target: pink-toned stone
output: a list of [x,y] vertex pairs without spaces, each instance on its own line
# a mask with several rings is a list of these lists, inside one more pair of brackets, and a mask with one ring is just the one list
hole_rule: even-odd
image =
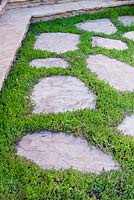
[[49,68],[56,67],[64,68],[68,67],[68,63],[62,59],[60,58],[48,58],[44,59],[36,59],[31,61],[30,64],[32,67],[40,68],[43,67]]
[[110,35],[110,34],[114,34],[117,30],[113,23],[107,18],[103,18],[105,19],[92,20],[76,24],[76,26],[78,29],[85,30],[91,32],[104,33]]
[[119,164],[114,161],[110,155],[104,153],[95,147],[88,144],[86,140],[80,138],[76,138],[72,135],[67,135],[63,133],[58,133],[46,132],[47,131],[40,133],[29,134],[23,137],[19,143],[17,147],[17,155],[24,157],[31,160],[32,161],[44,169],[51,169],[53,168],[57,170],[63,169],[67,169],[71,168],[76,169],[82,172],[92,172],[96,174],[100,174],[102,171],[119,170],[120,170]]
[[134,25],[134,16],[121,16],[117,19],[125,26],[129,26]]
[[68,76],[51,76],[53,77],[48,77],[41,80],[38,84],[34,86],[32,94],[31,99],[34,104],[33,114],[34,113],[38,114],[41,113],[53,113],[70,111],[88,108],[93,109],[95,108],[96,100],[95,96],[85,85],[82,81],[74,77]]
[[[81,0],[78,2],[73,2],[63,3],[55,5],[43,5],[29,8],[9,9],[11,10],[6,9],[4,13],[0,18],[0,90],[1,90],[4,80],[7,76],[10,70],[10,68],[15,58],[18,49],[21,45],[22,41],[23,40],[28,29],[28,27],[31,22],[35,22],[45,20],[54,19],[56,18],[72,16],[91,11],[103,8],[132,4],[134,3],[134,0],[128,1],[123,1],[103,0],[91,0],[89,1],[85,0]],[[7,4],[6,8],[12,7],[10,3],[9,7]],[[29,6],[27,4],[23,6]],[[6,3],[6,0],[2,0],[5,1]],[[31,2],[30,3],[32,6]]]
[[101,54],[97,54],[99,55],[89,55],[89,57],[87,59],[87,66],[90,70],[96,74],[98,78],[105,81],[111,85],[109,86],[111,86],[120,91],[128,91],[133,92],[134,90],[134,67],[128,64],[117,60],[112,58],[110,58]]
[[39,37],[38,35],[37,40],[34,46],[35,49],[45,50],[47,51],[59,53],[64,53],[69,51],[73,51],[78,49],[79,40],[79,36],[78,34],[64,33],[56,32],[58,33],[42,33]]
[[92,46],[94,47],[96,46],[108,49],[124,50],[128,49],[128,48],[127,44],[123,42],[120,40],[118,40],[106,38],[95,36],[93,37],[92,38]]
[[126,33],[122,36],[131,40],[134,40],[134,31],[131,31]]
[[134,136],[134,115],[128,116],[129,115],[125,116],[125,117],[120,125],[118,125],[117,129],[125,135],[127,135]]

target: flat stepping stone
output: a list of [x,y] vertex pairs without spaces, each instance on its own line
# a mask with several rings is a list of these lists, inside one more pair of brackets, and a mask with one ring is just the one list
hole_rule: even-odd
[[17,155],[24,157],[31,160],[42,168],[45,169],[56,169],[56,170],[73,168],[82,172],[92,172],[96,174],[100,174],[102,171],[119,170],[120,170],[119,164],[118,164],[114,161],[110,155],[104,153],[95,147],[90,145],[88,145],[87,141],[85,139],[77,138],[72,135],[67,135],[63,133],[42,132],[42,133],[38,134],[40,133],[29,134],[23,137],[19,143],[17,147]]
[[59,33],[43,33],[37,37],[37,39],[34,46],[35,49],[44,50],[51,52],[62,53],[64,53],[70,51],[78,50],[79,39],[79,35],[77,34],[66,33],[62,33],[58,32]]
[[123,50],[128,49],[128,48],[127,44],[119,40],[112,39],[106,38],[95,36],[96,37],[92,37],[92,46],[94,47],[96,46],[109,49]]
[[109,35],[111,34],[115,34],[113,33],[117,32],[117,30],[113,23],[108,19],[107,18],[105,19],[92,20],[76,24],[76,26],[78,29],[85,30],[91,32],[104,33]]
[[35,105],[33,112],[37,114],[42,113],[53,113],[70,111],[88,108],[93,109],[95,108],[96,100],[95,96],[94,95],[85,85],[82,81],[74,77],[68,76],[54,76],[52,77],[48,77],[41,80],[38,84],[34,86],[33,92],[31,98]]
[[122,36],[129,39],[134,40],[134,31],[131,31],[126,33]]
[[33,62],[30,62],[30,65],[33,67],[39,68],[44,67],[48,68],[57,67],[64,68],[68,67],[68,63],[62,59],[60,58],[49,58],[45,59],[36,59],[31,61]]
[[134,16],[121,16],[117,19],[125,26],[129,26],[134,25]]
[[117,129],[123,133],[125,135],[127,135],[134,136],[134,115],[130,115],[132,116],[126,116],[122,122],[117,128]]
[[133,92],[134,90],[134,67],[130,66],[130,65],[123,62],[121,62],[115,59],[110,58],[101,54],[97,54],[99,55],[90,55],[87,60],[88,67],[91,71],[92,72],[96,73],[97,77],[102,80],[106,81],[108,83],[114,88],[121,91],[129,91]]

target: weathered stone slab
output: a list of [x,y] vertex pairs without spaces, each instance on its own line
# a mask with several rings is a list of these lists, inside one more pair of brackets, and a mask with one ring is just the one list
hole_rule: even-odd
[[105,81],[111,85],[109,86],[111,86],[118,90],[123,91],[129,91],[133,92],[134,90],[134,67],[130,66],[130,65],[123,62],[121,62],[115,59],[110,58],[106,56],[99,54],[97,55],[90,55],[87,60],[88,67],[92,72],[96,73],[98,78]]
[[76,24],[76,26],[78,29],[85,30],[91,32],[104,33],[110,35],[110,34],[114,34],[117,30],[113,23],[108,19],[107,18],[105,19],[92,20]]
[[37,114],[42,113],[53,113],[69,111],[87,108],[95,109],[95,103],[96,103],[94,94],[85,86],[83,82],[78,79],[74,77],[68,76],[54,76],[52,77],[48,77],[41,80],[38,84],[34,86],[33,92],[31,98],[35,105],[33,112]]
[[36,59],[31,61],[33,62],[30,62],[30,65],[33,67],[39,68],[44,67],[48,68],[57,67],[64,68],[68,67],[68,63],[62,59],[60,58],[48,58],[44,59]]
[[125,135],[127,135],[134,136],[134,115],[130,115],[132,116],[126,116],[123,120],[121,124],[116,128],[123,133]]
[[[67,7],[76,11],[79,8],[81,12],[85,9],[85,11],[97,10],[98,9],[110,7],[122,6],[123,5],[133,4],[134,1],[132,0],[121,0],[117,1],[109,0],[89,0],[91,1],[87,0],[53,0],[9,0],[8,3],[8,8],[25,7],[35,6],[45,4],[54,4],[52,3],[58,4],[58,6],[64,8],[60,11],[62,12],[63,11],[64,13],[64,9],[67,9]],[[47,5],[45,5],[46,8]],[[55,6],[57,7],[57,5]]]
[[64,53],[70,51],[76,50],[78,49],[79,39],[79,35],[77,34],[66,33],[62,33],[58,32],[59,33],[44,33],[37,37],[37,40],[34,46],[35,49],[45,50],[47,51],[59,53]]
[[94,47],[96,46],[109,49],[123,50],[128,49],[128,48],[127,44],[119,40],[112,39],[106,38],[95,36],[96,37],[92,37],[92,46]]
[[78,0],[9,0],[8,3],[8,4],[10,7],[11,8],[26,7],[30,7],[40,5],[45,5],[43,4],[48,5],[63,3],[71,2],[80,1]]
[[118,164],[114,161],[110,155],[104,153],[95,147],[90,145],[88,145],[87,141],[85,139],[77,138],[72,135],[65,135],[64,133],[60,133],[42,132],[43,133],[38,134],[40,133],[29,134],[23,137],[17,147],[17,155],[24,157],[31,160],[32,161],[44,169],[51,169],[53,168],[57,170],[63,169],[67,169],[71,168],[76,169],[83,172],[92,172],[98,174],[105,170],[105,171],[116,170],[120,170],[119,164]]
[[121,16],[117,19],[125,26],[129,26],[134,25],[134,16]]
[[[97,10],[103,8],[132,4],[134,4],[134,0],[128,1],[123,1],[103,0],[96,0],[98,1],[91,0],[89,1],[85,0],[81,0],[78,2],[72,2],[64,3],[53,5],[43,5],[29,8],[17,9],[12,9],[8,10],[8,9],[5,10],[4,14],[0,17],[0,90],[1,90],[4,80],[7,76],[13,61],[14,61],[16,53],[18,49],[21,45],[21,43],[27,31],[28,27],[31,22],[35,22],[44,20],[48,20],[63,17],[78,15],[78,14],[92,11]],[[6,5],[6,8],[7,8],[8,5]],[[32,5],[32,3],[29,4]],[[7,0],[2,0],[5,1]]]
[[0,17],[2,15],[5,9],[7,2],[7,0],[0,0]]
[[131,31],[126,33],[122,36],[129,39],[134,40],[134,31]]

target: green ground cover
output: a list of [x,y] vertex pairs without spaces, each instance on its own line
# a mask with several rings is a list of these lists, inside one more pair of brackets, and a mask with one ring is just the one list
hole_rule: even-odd
[[[118,16],[125,15],[134,15],[134,7],[123,7],[121,8],[115,8],[92,14],[86,14],[64,19],[58,19],[51,21],[37,23],[31,25],[28,33],[23,45],[19,51],[17,59],[13,66],[10,74],[5,82],[0,98],[0,200],[79,200],[126,200],[134,199],[134,139],[129,136],[123,136],[117,132],[116,127],[122,120],[125,114],[134,114],[134,93],[127,92],[123,93],[116,91],[103,81],[97,79],[96,75],[90,72],[86,65],[86,59],[89,54],[94,54],[101,53],[110,57],[130,64],[134,67],[134,42],[123,38],[123,34],[128,31],[134,30],[134,26],[128,27],[124,27],[118,20]],[[88,142],[98,147],[104,152],[110,152],[114,160],[118,161],[123,171],[117,171],[105,172],[98,176],[91,173],[85,175],[75,170],[56,171],[54,170],[43,170],[34,164],[26,160],[15,155],[16,150],[15,146],[22,136],[30,132],[40,131],[42,130],[57,131],[62,131],[68,134],[72,133],[77,136],[81,136],[87,139]],[[56,114],[44,114],[38,115],[32,114],[32,105],[30,101],[30,96],[33,86],[43,77],[51,76],[53,75],[69,75],[77,77],[84,82],[86,86],[90,88],[94,92],[97,97],[96,110],[91,110],[87,109],[79,111]],[[79,50],[58,55],[57,54],[32,49],[37,35],[44,32],[67,32],[80,34],[80,39]],[[99,34],[78,30],[75,26],[76,23],[92,19],[100,19],[109,17],[116,26],[118,30],[115,34],[108,36],[104,34]],[[112,50],[108,50],[98,47],[91,47],[91,37],[95,35],[116,39],[120,39],[129,45],[129,49],[122,51]],[[70,67],[65,69],[59,68],[49,68],[51,69],[41,68],[38,69],[30,67],[29,63],[32,59],[41,58],[47,58],[49,57],[59,57],[63,58],[70,63]]]

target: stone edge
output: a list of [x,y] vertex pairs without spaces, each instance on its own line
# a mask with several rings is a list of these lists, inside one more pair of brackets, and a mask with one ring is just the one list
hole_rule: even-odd
[[7,4],[7,0],[2,0],[1,4],[0,5],[0,15],[2,15],[4,11]]
[[[112,8],[126,5],[126,1],[121,2],[120,0],[119,2],[112,5],[99,6],[91,8],[78,8],[70,10],[63,12],[58,12],[52,13],[45,15],[31,15],[27,21],[26,27],[22,37],[20,41],[20,43],[18,43],[17,47],[14,54],[14,58],[11,60],[10,64],[5,71],[5,75],[4,76],[2,81],[1,79],[0,88],[0,92],[2,88],[5,80],[7,77],[10,71],[12,65],[15,60],[18,50],[21,47],[23,40],[25,37],[29,28],[29,26],[31,23],[35,23],[35,22],[51,20],[58,18],[64,18],[78,15],[84,13],[91,13],[102,10],[106,8]],[[134,0],[130,1],[132,2],[128,1],[127,0],[127,5],[134,5]]]

